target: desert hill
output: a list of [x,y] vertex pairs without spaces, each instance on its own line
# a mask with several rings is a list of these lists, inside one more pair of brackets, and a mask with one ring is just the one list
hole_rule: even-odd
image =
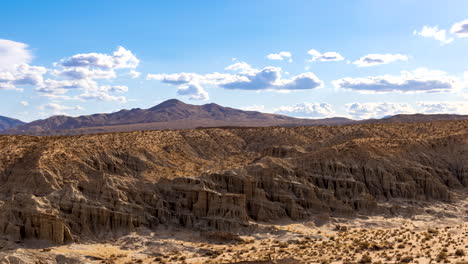
[[199,230],[217,230],[240,232],[251,229],[255,223],[335,217],[414,215],[423,212],[425,207],[435,203],[452,203],[458,199],[458,193],[466,192],[468,185],[468,120],[420,123],[376,124],[284,128],[280,127],[227,129],[216,128],[199,130],[146,131],[92,135],[44,137],[21,136],[0,136],[0,237],[10,241],[22,241],[26,239],[40,239],[60,243],[119,236],[142,227],[151,229],[162,226],[176,226]]
[[468,119],[468,115],[440,114],[433,114],[429,115],[421,114],[396,115],[380,119],[356,120],[340,117],[317,119],[304,119],[274,114],[263,113],[255,111],[246,111],[218,105],[213,103],[202,105],[191,105],[175,99],[171,99],[161,103],[149,109],[143,109],[137,108],[128,110],[124,109],[117,112],[106,114],[97,114],[74,117],[61,115],[26,123],[16,123],[12,126],[6,126],[2,132],[0,120],[0,133],[7,134],[32,135],[72,135],[138,131],[145,130],[186,129],[220,127],[270,127],[277,126],[286,127],[328,125],[342,125],[368,123],[400,123],[425,122],[451,120],[463,120]]
[[241,126],[253,126],[257,127],[268,126],[327,124],[331,125],[338,124],[348,124],[354,121],[344,118],[333,118],[321,120],[299,119],[282,115],[268,114],[252,111],[247,111],[221,106],[213,103],[202,105],[193,105],[187,104],[175,99],[171,99],[149,109],[139,109],[123,110],[108,114],[96,114],[92,115],[75,117],[65,116],[54,116],[43,120],[39,120],[10,129],[6,133],[15,134],[46,135],[51,134],[60,134],[64,135],[130,131],[142,130],[175,129],[188,129],[200,127]]
[[19,120],[3,116],[0,116],[0,132],[3,131],[25,124],[25,123]]

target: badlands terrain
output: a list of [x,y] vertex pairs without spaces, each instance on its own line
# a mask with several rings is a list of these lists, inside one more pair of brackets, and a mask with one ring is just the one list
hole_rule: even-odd
[[28,136],[10,135],[0,136],[0,263],[452,263],[467,264],[468,256],[468,120],[398,123],[374,123],[337,126],[239,128],[214,128],[183,130],[146,131],[68,136]]

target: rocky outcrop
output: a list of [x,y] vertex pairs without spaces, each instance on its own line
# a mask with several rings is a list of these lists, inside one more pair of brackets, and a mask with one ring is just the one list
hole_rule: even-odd
[[361,215],[410,213],[431,202],[450,202],[457,198],[454,193],[468,187],[468,121],[451,121],[442,123],[362,125],[334,127],[230,129],[217,129],[143,132],[65,137],[28,137],[8,136],[0,137],[1,154],[0,159],[0,236],[11,241],[39,239],[60,243],[90,238],[95,239],[119,236],[142,227],[151,228],[162,225],[173,225],[199,229],[242,232],[253,226],[255,222],[272,222],[284,219],[300,220],[328,216],[354,217]]

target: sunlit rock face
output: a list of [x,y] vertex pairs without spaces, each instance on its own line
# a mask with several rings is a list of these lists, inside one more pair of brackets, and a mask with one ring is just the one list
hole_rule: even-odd
[[334,216],[351,217],[362,215],[411,215],[433,202],[450,202],[457,199],[456,193],[468,187],[468,121],[445,121],[441,122],[401,124],[375,124],[327,127],[208,129],[169,131],[151,131],[94,135],[51,137],[3,136],[0,139],[0,236],[11,241],[34,239],[48,240],[57,243],[121,236],[140,227],[154,228],[163,225],[177,226],[206,230],[242,232],[258,222],[274,222],[286,219],[297,220]]

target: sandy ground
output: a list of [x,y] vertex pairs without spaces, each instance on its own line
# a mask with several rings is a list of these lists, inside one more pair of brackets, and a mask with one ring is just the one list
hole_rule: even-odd
[[188,230],[163,228],[151,231],[145,230],[116,239],[98,243],[86,243],[37,248],[31,243],[29,247],[4,251],[2,254],[25,261],[43,261],[35,263],[197,263],[421,263],[468,263],[468,222],[452,218],[442,218],[422,217],[415,219],[373,217],[365,219],[333,219],[325,225],[317,226],[314,222],[286,223],[279,225],[260,225],[254,234],[238,237],[229,233],[217,232],[192,232]]
[[98,263],[118,264],[145,263],[279,263],[363,264],[370,263],[443,263],[468,264],[468,199],[464,198],[455,204],[435,204],[425,210],[431,214],[418,215],[411,217],[396,217],[388,218],[381,216],[353,218],[331,218],[326,221],[318,216],[314,221],[295,222],[289,221],[272,224],[251,223],[257,227],[240,236],[231,233],[215,231],[210,232],[164,227],[154,230],[141,229],[137,232],[113,239],[96,242],[90,241],[64,245],[55,245],[42,241],[28,241],[22,244],[17,244],[0,240],[0,264],[42,264],[57,263],[61,264]]

